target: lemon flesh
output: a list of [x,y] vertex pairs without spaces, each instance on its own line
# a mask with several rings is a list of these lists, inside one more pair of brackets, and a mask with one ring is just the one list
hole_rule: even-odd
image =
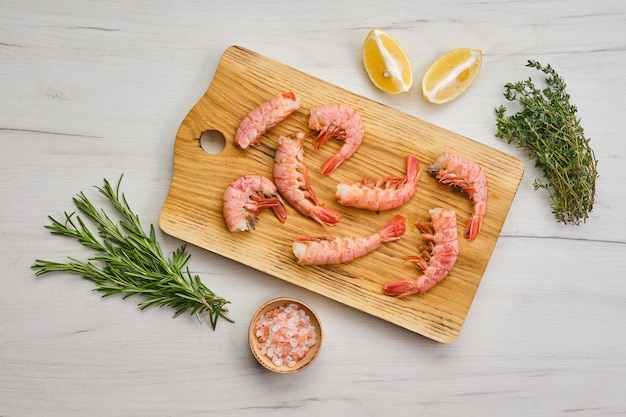
[[367,36],[363,45],[362,51],[363,63],[368,76],[374,85],[379,89],[385,92],[393,94],[399,94],[407,92],[411,88],[413,81],[412,69],[408,58],[405,52],[399,43],[387,33],[379,29],[372,29]]
[[425,74],[422,81],[422,93],[426,101],[439,104],[446,103],[460,96],[474,81],[480,71],[482,64],[482,51],[477,49],[464,48],[460,48],[449,51],[434,62],[429,68]]

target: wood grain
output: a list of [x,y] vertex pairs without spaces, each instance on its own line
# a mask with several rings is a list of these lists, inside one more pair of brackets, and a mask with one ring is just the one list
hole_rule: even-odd
[[[350,92],[241,47],[231,46],[225,52],[208,89],[182,122],[174,145],[174,173],[168,194],[159,218],[159,225],[164,232],[188,242],[365,312],[442,343],[451,343],[458,337],[494,248],[525,168],[520,160],[480,143]],[[342,213],[342,219],[336,227],[324,227],[288,208],[288,221],[281,225],[270,211],[263,213],[255,233],[230,233],[223,222],[221,196],[228,184],[241,175],[255,173],[271,177],[277,136],[306,130],[310,107],[329,103],[343,103],[358,109],[364,120],[366,131],[364,142],[352,158],[342,164],[332,175],[319,175],[319,166],[341,146],[339,142],[328,143],[316,151],[308,140],[305,146],[305,159],[312,185],[321,201],[327,206]],[[457,210],[459,234],[464,230],[472,205],[467,196],[440,185],[425,169],[446,149],[473,159],[483,167],[489,182],[489,203],[481,234],[473,243],[460,238],[460,255],[454,268],[445,280],[427,293],[398,299],[382,294],[382,285],[391,280],[416,278],[420,272],[416,265],[402,262],[403,256],[416,253],[422,239],[412,223],[429,219],[428,210],[439,206]],[[296,263],[290,246],[297,236],[350,236],[374,233],[398,212],[408,217],[409,226],[404,237],[363,258],[338,266],[303,267]],[[335,202],[334,194],[337,181],[358,181],[367,175],[374,178],[390,175],[403,176],[407,153],[415,154],[421,161],[422,174],[416,194],[408,204],[395,210],[377,213],[342,207]],[[260,146],[242,151],[233,144],[233,137],[238,124],[251,109],[284,91],[293,91],[302,98],[302,108],[263,137]],[[205,152],[200,145],[201,133],[215,129],[225,135],[226,147],[216,155]]]

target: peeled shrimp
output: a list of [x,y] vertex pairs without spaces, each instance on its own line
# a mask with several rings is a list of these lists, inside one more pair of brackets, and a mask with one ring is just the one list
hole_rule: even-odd
[[306,167],[303,162],[304,152],[303,148],[304,140],[304,134],[299,133],[294,140],[284,136],[279,137],[275,157],[275,161],[273,173],[275,183],[279,191],[286,201],[302,214],[311,218],[321,224],[331,226],[336,224],[340,219],[341,215],[334,211],[321,205],[310,185]]
[[357,111],[343,104],[330,104],[312,108],[310,112],[309,124],[309,128],[319,132],[313,143],[315,147],[319,149],[329,138],[334,137],[345,142],[338,153],[333,155],[321,166],[321,174],[326,175],[332,173],[341,163],[352,156],[362,142],[364,134],[364,125],[361,117]]
[[416,279],[391,282],[384,286],[384,292],[389,295],[402,297],[418,293],[424,293],[445,278],[453,267],[458,255],[458,234],[456,224],[456,213],[451,210],[437,208],[429,211],[431,218],[431,222],[421,222],[416,224],[423,237],[427,242],[427,246],[421,247],[422,255],[407,256],[407,260],[415,262],[421,267],[424,273]]
[[419,169],[419,161],[414,155],[408,155],[406,161],[406,174],[404,178],[394,177],[387,177],[379,179],[374,182],[368,182],[366,177],[362,182],[350,183],[338,183],[335,195],[341,205],[379,211],[392,209],[401,206],[410,200],[416,192],[417,186],[421,171]]
[[235,144],[244,149],[250,146],[254,146],[258,144],[262,135],[267,131],[286,119],[287,117],[300,108],[301,99],[292,92],[287,92],[281,94],[262,104],[248,113],[242,121],[237,129],[234,139]]
[[473,241],[479,233],[481,229],[483,217],[486,215],[488,194],[488,184],[486,176],[484,172],[480,166],[474,162],[446,150],[435,162],[428,170],[430,174],[434,175],[442,184],[453,186],[467,193],[469,197],[473,202],[473,213],[469,219],[463,236],[468,240]]
[[281,222],[285,222],[287,215],[286,209],[283,201],[274,183],[266,177],[256,174],[242,176],[235,180],[227,187],[222,198],[223,204],[223,213],[226,224],[230,232],[254,230],[258,221],[260,212],[270,207]]
[[377,232],[369,236],[353,237],[303,237],[297,238],[293,244],[293,252],[297,259],[299,264],[304,265],[315,265],[338,264],[351,261],[372,252],[380,247],[383,243],[393,241],[398,239],[405,233],[405,218],[401,215],[397,215],[392,218],[390,223],[384,226]]

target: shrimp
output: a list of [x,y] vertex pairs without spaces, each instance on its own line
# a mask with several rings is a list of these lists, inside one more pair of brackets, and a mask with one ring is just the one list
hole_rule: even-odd
[[309,124],[309,128],[315,131],[319,132],[312,144],[319,149],[329,138],[334,137],[345,142],[338,153],[333,155],[321,166],[321,174],[326,175],[332,173],[341,163],[352,156],[362,142],[364,134],[364,125],[360,114],[355,110],[343,104],[330,104],[312,108],[310,112]]
[[296,139],[291,139],[285,136],[279,137],[275,157],[275,161],[273,173],[276,186],[286,201],[302,214],[311,218],[321,224],[329,226],[335,225],[340,219],[341,215],[334,211],[321,205],[310,185],[306,167],[303,162],[304,150],[303,151],[304,139],[304,134],[300,132],[296,135]]
[[256,174],[251,174],[240,177],[231,183],[226,189],[222,198],[223,204],[223,213],[226,224],[230,232],[254,230],[258,221],[260,212],[268,208],[272,208],[279,220],[284,223],[287,217],[287,212],[283,201],[274,183],[266,177]]
[[420,222],[415,225],[421,232],[422,237],[427,241],[427,246],[421,247],[421,255],[407,256],[407,260],[415,262],[421,267],[424,273],[414,280],[403,280],[387,283],[384,287],[384,292],[388,295],[402,297],[418,293],[424,293],[445,278],[453,267],[458,255],[458,234],[456,226],[456,215],[454,211],[440,208],[436,208],[429,211],[431,218],[431,222]]
[[287,92],[281,94],[262,104],[258,107],[250,111],[244,118],[237,129],[234,139],[235,144],[244,149],[250,146],[254,146],[258,144],[262,135],[267,131],[277,125],[300,108],[301,99],[292,92]]
[[428,170],[430,174],[434,175],[442,184],[453,186],[467,193],[469,197],[473,202],[473,213],[469,219],[464,232],[464,238],[470,241],[475,240],[481,229],[483,217],[487,214],[488,184],[486,176],[481,167],[473,161],[466,159],[446,150],[435,162]]
[[377,232],[368,236],[352,237],[300,237],[295,240],[292,249],[300,265],[317,265],[338,264],[351,261],[372,252],[380,247],[383,243],[393,241],[398,239],[405,233],[405,217],[401,215],[395,215],[388,224],[384,226]]
[[377,211],[388,210],[401,206],[410,200],[416,192],[417,186],[421,171],[419,169],[419,161],[414,155],[408,155],[406,161],[406,174],[404,178],[394,177],[387,177],[379,179],[374,182],[367,182],[367,176],[362,182],[352,183],[338,183],[335,195],[341,205],[354,207]]

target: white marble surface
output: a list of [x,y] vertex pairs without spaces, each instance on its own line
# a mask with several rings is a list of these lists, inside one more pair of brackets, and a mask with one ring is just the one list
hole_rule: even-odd
[[[623,260],[626,254],[624,109],[626,89],[626,3],[614,0],[586,1],[317,1],[162,1],[0,0],[0,260],[0,416],[127,416],[266,415],[577,416],[626,415],[626,284]],[[51,236],[43,227],[48,216],[72,209],[71,197],[124,173],[123,190],[145,223],[156,223],[171,179],[173,143],[180,122],[208,86],[224,49],[235,43],[350,90],[512,154],[527,162],[526,172],[460,337],[452,345],[443,345],[192,246],[190,267],[216,292],[230,299],[234,325],[222,321],[215,332],[186,316],[173,319],[167,309],[137,310],[135,299],[100,299],[87,281],[66,274],[35,278],[29,267],[35,258],[54,259],[89,255],[74,242]],[[524,66],[528,58],[551,63],[565,79],[600,164],[596,204],[588,223],[579,227],[555,223],[546,194],[532,190],[532,180],[540,174],[522,151],[495,138],[494,107],[504,103],[503,83],[540,75]],[[387,29],[406,47],[418,81],[431,61],[449,49],[466,46],[483,49],[485,62],[479,78],[463,97],[445,106],[427,105],[419,95],[419,86],[401,97],[377,92],[363,73],[360,46],[371,27]],[[296,296],[314,306],[324,323],[326,341],[317,363],[301,373],[285,376],[270,374],[257,365],[246,346],[247,323],[256,307],[274,296]],[[164,248],[171,251],[182,243],[160,233]]]

